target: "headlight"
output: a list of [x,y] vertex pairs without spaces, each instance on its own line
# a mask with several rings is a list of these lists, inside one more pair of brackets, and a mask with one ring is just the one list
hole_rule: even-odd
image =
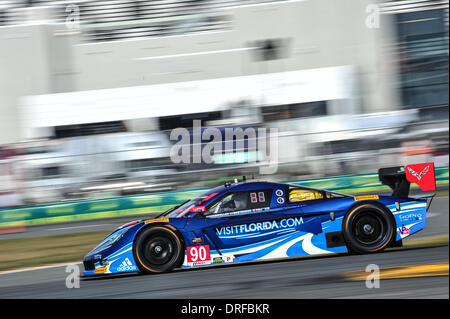
[[123,236],[124,232],[125,231],[120,231],[115,233],[114,233],[103,240],[96,248],[100,247],[109,246],[110,246],[116,242]]

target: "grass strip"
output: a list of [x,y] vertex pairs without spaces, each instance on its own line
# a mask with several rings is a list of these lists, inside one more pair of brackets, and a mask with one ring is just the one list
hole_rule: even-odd
[[422,237],[417,237],[405,238],[403,241],[403,248],[416,248],[427,247],[440,246],[444,246],[449,244],[449,234],[443,234],[441,235],[430,236]]
[[111,232],[109,231],[98,231],[94,232],[89,232],[72,234],[56,235],[40,237],[11,239],[4,239],[0,241],[0,271],[53,264],[57,263],[72,262],[76,260],[82,261],[83,256],[91,250]]

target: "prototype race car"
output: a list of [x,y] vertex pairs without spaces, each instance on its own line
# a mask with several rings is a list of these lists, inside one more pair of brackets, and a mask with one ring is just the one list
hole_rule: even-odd
[[409,197],[410,181],[418,184],[422,190],[436,190],[433,163],[379,169],[379,177],[382,183],[391,187],[394,191],[391,196],[372,195],[354,196],[323,190],[282,183],[262,182],[246,182],[226,183],[207,192],[152,219],[135,221],[121,226],[107,237],[95,248],[84,257],[85,276],[131,272],[158,273],[171,271],[175,268],[222,264],[311,255],[345,253],[370,253],[380,251],[387,247],[401,245],[402,239],[423,229],[426,224],[426,213],[434,195]]

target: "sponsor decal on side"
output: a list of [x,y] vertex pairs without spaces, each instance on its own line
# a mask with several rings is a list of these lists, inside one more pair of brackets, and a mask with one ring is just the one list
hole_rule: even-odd
[[223,258],[224,262],[233,262],[234,256],[232,255],[224,255]]
[[232,255],[221,255],[223,256],[214,257],[212,262],[213,264],[218,263],[226,263],[233,262],[234,256]]
[[402,226],[397,228],[397,231],[400,237],[401,238],[403,239],[404,238],[411,234],[411,228],[422,223],[423,222],[419,221],[414,223],[406,225],[402,225]]
[[146,220],[144,223],[146,224],[160,222],[167,222],[165,223],[169,222],[169,219],[167,218],[156,218],[158,219],[154,219]]
[[137,270],[137,267],[133,265],[129,259],[130,258],[126,258],[120,265],[117,269],[117,271],[132,271]]
[[257,233],[263,231],[277,230],[280,229],[293,228],[303,224],[303,218],[294,217],[296,218],[289,218],[278,221],[275,220],[271,221],[260,222],[254,223],[237,225],[229,226],[225,226],[220,228],[216,228],[216,232],[219,237],[224,236]]
[[361,196],[355,196],[354,199],[356,201],[368,200],[379,199],[379,196],[377,195],[365,195]]
[[399,215],[399,220],[402,221],[419,221],[423,220],[423,215],[420,213],[406,213],[408,214]]
[[94,271],[94,273],[105,273],[107,272],[107,268],[103,267],[98,267],[100,268],[96,268]]
[[410,231],[410,229],[408,227],[404,226],[400,227],[398,229],[399,234],[402,235],[408,235]]
[[191,239],[191,243],[196,245],[204,243],[203,242],[203,238],[199,237],[196,237]]

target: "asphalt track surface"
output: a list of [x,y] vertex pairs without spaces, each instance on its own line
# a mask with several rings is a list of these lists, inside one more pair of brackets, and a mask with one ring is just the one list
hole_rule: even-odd
[[393,279],[381,279],[379,288],[367,289],[365,281],[349,281],[341,276],[342,272],[353,270],[364,270],[368,264],[377,264],[380,268],[396,266],[448,262],[448,246],[440,247],[390,251],[366,255],[346,255],[284,260],[285,261],[251,263],[240,265],[218,266],[196,269],[180,270],[165,274],[151,275],[143,275],[137,274],[104,278],[81,279],[80,288],[67,289],[65,267],[48,268],[24,272],[0,274],[0,298],[104,298],[180,298],[185,299],[206,298],[243,299],[264,298],[275,299],[322,298],[449,298],[449,276],[422,277]]
[[[380,288],[367,289],[365,281],[350,281],[342,276],[343,272],[354,270],[364,270],[368,264],[375,264],[382,268],[387,267],[417,265],[445,262],[449,260],[448,246],[428,248],[406,249],[364,255],[350,255],[344,254],[336,256],[314,257],[210,267],[195,269],[178,270],[167,274],[149,275],[133,274],[102,278],[81,279],[80,288],[67,289],[66,284],[66,266],[25,271],[0,273],[0,298],[153,298],[266,298],[386,298],[449,298],[449,276],[419,277],[395,279],[384,279],[380,281]],[[448,196],[434,199],[428,216],[426,229],[413,236],[420,237],[448,234],[449,224]],[[112,229],[125,221],[104,222],[96,223]],[[35,234],[49,233],[54,225],[39,228]],[[96,224],[85,224],[68,226],[59,228],[86,226],[79,228],[84,230]]]

